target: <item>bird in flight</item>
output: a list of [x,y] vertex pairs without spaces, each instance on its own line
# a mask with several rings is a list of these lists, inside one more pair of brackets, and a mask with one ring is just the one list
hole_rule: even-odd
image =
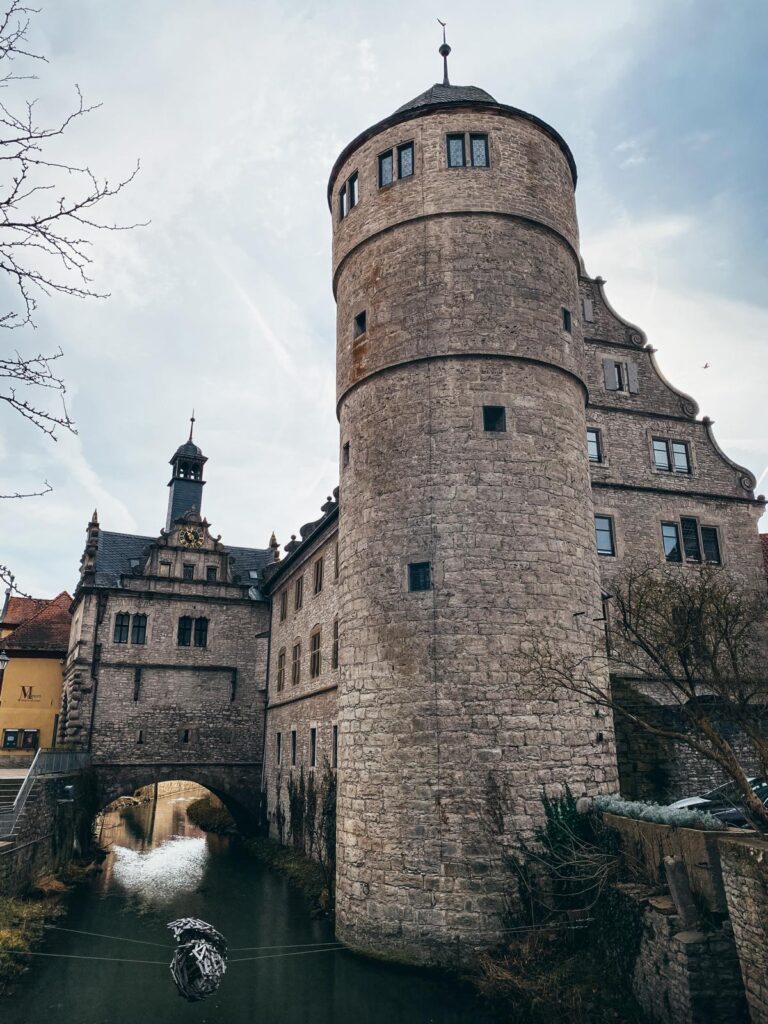
[[710,366],[709,362],[707,362],[703,365],[702,369],[706,369],[710,367]]

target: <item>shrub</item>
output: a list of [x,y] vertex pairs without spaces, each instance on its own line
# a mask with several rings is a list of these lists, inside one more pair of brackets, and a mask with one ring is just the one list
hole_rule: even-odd
[[597,810],[633,819],[678,827],[705,830],[723,830],[724,824],[720,820],[704,811],[692,809],[675,809],[652,802],[624,800],[618,795],[601,795],[594,798],[593,805]]

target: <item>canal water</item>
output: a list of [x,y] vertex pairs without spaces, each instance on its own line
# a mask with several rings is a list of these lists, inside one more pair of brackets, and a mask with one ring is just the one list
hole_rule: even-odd
[[[50,931],[42,951],[79,958],[37,957],[11,997],[0,1000],[1,1024],[139,1024],[384,1024],[494,1024],[498,1021],[470,988],[445,975],[370,961],[344,950],[291,954],[295,946],[334,942],[330,922],[311,918],[306,900],[283,876],[248,857],[233,838],[203,834],[190,823],[185,812],[192,797],[176,797],[105,814],[100,842],[110,850],[101,871],[69,896],[68,915],[55,923],[74,932]],[[166,923],[181,916],[201,917],[222,931],[231,947],[260,947],[230,954],[230,958],[261,958],[230,964],[218,993],[201,1003],[188,1003],[177,995],[168,967],[173,950]],[[135,940],[131,941],[85,935],[81,931]]]

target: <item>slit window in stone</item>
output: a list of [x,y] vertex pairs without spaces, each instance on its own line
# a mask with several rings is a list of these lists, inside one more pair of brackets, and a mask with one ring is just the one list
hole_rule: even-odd
[[280,599],[280,610],[279,615],[280,621],[284,621],[287,617],[288,595],[287,589],[285,589],[281,592]]
[[278,652],[277,669],[277,691],[282,693],[285,683],[285,671],[286,651],[284,647]]
[[587,444],[589,461],[593,463],[602,463],[603,459],[602,449],[601,434],[600,430],[595,428],[587,428]]
[[338,767],[338,725],[334,723],[332,727],[332,748],[331,767],[335,769]]
[[414,172],[414,147],[412,142],[397,146],[398,164],[398,178],[401,179],[412,176]]
[[378,159],[378,179],[380,188],[390,185],[393,181],[393,154],[391,150],[380,155]]
[[208,631],[208,619],[204,617],[199,617],[195,619],[194,630],[194,647],[203,648],[207,647]]
[[137,645],[146,645],[147,614],[135,614],[132,620],[131,639],[131,643]]
[[355,315],[353,325],[353,337],[358,338],[367,332],[367,316],[364,310]]
[[332,669],[337,669],[339,664],[339,622],[338,617],[333,620],[332,652],[331,665]]
[[488,136],[485,134],[470,134],[470,146],[471,162],[473,167],[489,167],[489,157]]
[[302,610],[303,602],[303,576],[301,576],[295,581],[294,588],[294,606],[296,611]]
[[701,526],[701,533],[702,546],[705,563],[718,565],[721,565],[721,557],[718,531],[716,527]]
[[506,432],[506,411],[504,406],[483,406],[483,429],[487,432]]
[[680,542],[680,536],[678,524],[674,522],[663,522],[661,525],[665,558],[667,562],[671,562],[678,563],[682,562],[682,554]]
[[595,530],[597,550],[599,555],[607,556],[611,556],[615,555],[615,546],[613,522],[611,516],[595,515]]
[[278,730],[275,735],[275,756],[276,764],[279,768],[282,762],[282,733]]
[[447,136],[447,158],[449,167],[464,167],[466,162],[465,157],[465,139],[464,134],[451,134]]
[[319,628],[310,635],[310,659],[309,664],[310,678],[317,678],[321,672],[321,634]]
[[339,190],[338,197],[338,201],[339,221],[343,220],[346,216],[348,211],[347,202],[347,193],[346,184]]
[[291,729],[290,763],[291,767],[295,767],[297,759],[297,734],[295,729]]
[[423,562],[409,563],[408,570],[409,590],[413,592],[420,591],[427,591],[432,589],[431,568],[431,563],[428,561]]
[[140,729],[137,733],[136,738],[136,745],[144,745],[144,731]]
[[291,678],[292,685],[298,685],[300,681],[301,655],[301,642],[294,644],[292,651]]
[[310,727],[310,734],[309,757],[309,768],[316,768],[317,758],[317,727]]
[[681,517],[681,522],[683,541],[683,550],[687,561],[701,562],[701,545],[699,536],[698,523],[696,519],[692,517]]
[[184,616],[178,620],[177,639],[178,646],[191,646],[193,622],[192,617]]
[[342,466],[345,468],[349,466],[350,462],[350,442],[348,441],[344,443],[342,450]]
[[118,613],[115,618],[115,622],[113,638],[115,643],[127,644],[129,636],[130,616],[128,613]]
[[572,316],[570,311],[567,307],[562,307],[562,318],[563,328],[568,334],[572,334]]
[[324,560],[322,556],[314,562],[314,594],[317,595],[321,593],[323,588]]

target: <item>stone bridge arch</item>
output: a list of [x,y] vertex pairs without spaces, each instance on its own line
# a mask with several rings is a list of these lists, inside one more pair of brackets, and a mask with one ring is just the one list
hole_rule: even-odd
[[228,765],[203,763],[141,764],[97,764],[92,766],[95,777],[97,806],[100,810],[119,797],[131,794],[141,787],[169,781],[189,781],[203,786],[219,798],[232,815],[240,831],[247,835],[256,833],[259,829],[261,797],[261,765]]

